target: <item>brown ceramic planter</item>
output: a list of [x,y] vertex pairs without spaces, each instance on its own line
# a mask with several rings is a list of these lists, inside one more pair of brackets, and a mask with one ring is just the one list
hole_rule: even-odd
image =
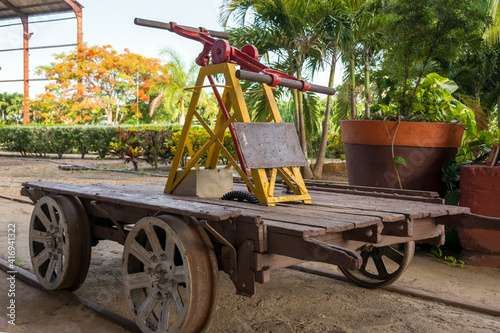
[[[483,165],[467,165],[460,168],[460,188],[461,194],[460,201],[460,205],[470,207],[472,213],[494,217],[500,217],[500,167],[490,167]],[[500,267],[500,231],[459,228],[459,234],[460,242],[467,251],[463,258],[468,264]]]
[[[403,157],[408,167],[400,166],[399,171],[403,189],[436,191],[443,194],[444,188],[440,180],[441,166],[446,162],[454,158],[460,145],[463,134],[463,127],[457,124],[443,123],[401,122],[395,140],[395,155]],[[391,142],[388,133],[393,137],[397,126],[397,121],[385,121],[365,120],[345,120],[340,122],[341,132],[346,155],[348,177],[350,185],[368,186],[392,188],[399,188],[397,177],[393,164],[391,149]]]

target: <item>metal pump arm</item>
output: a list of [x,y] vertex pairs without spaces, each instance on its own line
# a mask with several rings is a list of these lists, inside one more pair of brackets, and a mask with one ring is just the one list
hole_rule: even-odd
[[271,86],[283,85],[281,80],[293,80],[302,85],[296,85],[296,89],[303,91],[310,91],[334,95],[336,89],[313,85],[303,80],[299,80],[294,77],[279,71],[273,70],[258,61],[258,51],[256,47],[252,45],[246,45],[240,50],[231,46],[227,40],[211,38],[211,36],[223,38],[228,38],[229,34],[223,32],[211,31],[204,28],[200,28],[186,27],[178,25],[174,22],[167,23],[136,18],[134,22],[137,25],[168,30],[186,38],[201,42],[204,45],[203,50],[196,59],[196,63],[201,66],[205,66],[209,64],[210,57],[209,53],[211,52],[212,60],[213,64],[228,62],[239,65],[244,70],[256,73],[263,73],[268,75],[272,78],[266,82]]

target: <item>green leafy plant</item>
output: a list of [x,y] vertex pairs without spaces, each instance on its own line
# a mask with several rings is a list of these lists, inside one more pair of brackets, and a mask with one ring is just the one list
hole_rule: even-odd
[[341,134],[335,133],[336,134],[332,134],[328,135],[327,146],[327,151],[326,156],[330,158],[338,158],[342,160],[343,160],[345,159],[345,155],[344,144],[342,141]]
[[465,124],[467,129],[470,130],[475,128],[475,116],[471,109],[454,97],[453,94],[458,88],[455,82],[436,73],[431,73],[417,86],[416,91],[415,98],[412,105],[412,113],[401,114],[401,105],[402,101],[394,99],[388,105],[380,104],[376,107],[380,110],[373,114],[375,118],[392,120],[411,121],[438,122],[452,122]]
[[92,130],[88,130],[87,133],[88,146],[90,147],[90,151],[93,151],[98,153],[99,158],[104,159],[109,153],[110,142],[115,142],[118,140],[116,135],[115,128],[106,126],[99,126],[101,127],[96,127]]
[[118,136],[118,143],[109,143],[109,149],[113,154],[125,159],[125,163],[132,162],[135,171],[138,171],[138,165],[139,161],[138,158],[144,154],[141,146],[140,139],[140,132],[136,131],[135,125],[127,129],[123,128],[118,128],[116,132]]
[[459,186],[460,176],[460,166],[471,163],[471,161],[466,161],[458,163],[456,160],[450,160],[443,165],[441,169],[441,180],[446,184],[447,190],[444,197],[446,204],[451,205],[458,205],[460,198],[460,190]]
[[424,254],[432,257],[438,260],[438,261],[453,267],[460,268],[465,268],[465,262],[456,258],[452,256],[448,256],[443,254],[443,252],[441,248],[434,245],[433,245],[430,250],[429,252],[424,253]]
[[50,130],[48,138],[49,151],[56,153],[60,160],[64,154],[69,152],[73,149],[74,143],[74,137],[72,132],[68,128],[62,127],[55,127]]
[[398,107],[397,113],[404,119],[408,119],[418,111],[418,91],[421,86],[421,82],[429,72],[446,68],[468,44],[475,40],[472,36],[477,36],[487,25],[490,19],[487,14],[476,1],[432,0],[392,0],[385,3],[384,10],[390,17],[388,27],[384,35],[385,48],[384,61],[384,76],[388,77],[392,83],[389,91],[390,97]]
[[490,153],[493,145],[500,143],[500,129],[496,128],[491,130],[483,130],[476,133],[475,131],[468,131],[465,133],[465,137],[464,141],[462,145],[459,149],[456,159],[457,163],[459,163],[468,161],[479,162],[486,160]]
[[142,158],[156,169],[157,171],[158,167],[158,162],[164,163],[172,157],[171,148],[167,142],[168,138],[172,136],[172,131],[162,129],[158,129],[153,127],[144,127],[141,136],[141,146],[144,152]]

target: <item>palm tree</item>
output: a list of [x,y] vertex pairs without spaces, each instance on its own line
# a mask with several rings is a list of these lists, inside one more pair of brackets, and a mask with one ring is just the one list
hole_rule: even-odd
[[[328,1],[320,1],[316,2],[314,10],[312,11],[317,31],[322,32],[321,36],[327,57],[330,67],[330,71],[328,83],[328,87],[333,87],[335,75],[336,66],[341,50],[346,49],[353,37],[352,21],[348,14],[343,0],[332,0]],[[330,121],[332,102],[332,96],[327,96],[321,139],[316,161],[313,171],[313,175],[315,179],[322,179],[322,174],[330,126]],[[327,63],[323,60],[322,64]]]
[[16,93],[11,94],[7,93],[0,93],[0,102],[1,122],[11,122],[19,120],[19,110],[23,108],[23,103],[24,99],[22,94]]
[[484,9],[489,12],[492,20],[492,23],[488,29],[484,32],[484,38],[488,45],[497,45],[500,41],[500,0],[484,0],[483,3]]
[[[246,29],[231,30],[234,37],[231,41],[234,45],[241,46],[249,42],[256,45],[264,53],[273,53],[281,64],[286,64],[284,71],[302,80],[307,61],[312,57],[322,57],[321,39],[314,29],[314,22],[309,21],[311,9],[317,0],[250,0],[246,1],[236,0],[226,0],[221,7],[220,21],[225,27],[233,14],[240,25],[245,25]],[[304,96],[302,92],[293,91],[293,95],[296,117],[296,122],[301,146],[305,156],[307,157],[306,132],[304,114]],[[304,167],[304,178],[313,178],[312,172],[309,167]],[[248,25],[245,19],[250,10],[253,15],[252,25]],[[243,42],[242,33],[247,37],[242,45],[238,42]]]
[[369,117],[371,100],[370,91],[370,67],[378,41],[377,36],[381,29],[381,19],[378,12],[381,0],[343,0],[342,2],[351,21],[353,33],[349,43],[345,43],[342,51],[348,70],[348,74],[350,94],[350,110],[351,118],[355,118],[357,113],[356,106],[356,73],[355,69],[358,56],[359,54],[364,59],[365,93],[365,114]]
[[196,64],[192,63],[188,69],[179,54],[173,50],[168,48],[161,51],[161,55],[168,57],[168,60],[171,64],[169,75],[170,82],[167,84],[163,84],[157,87],[155,90],[156,97],[151,104],[150,109],[150,116],[152,116],[157,108],[162,104],[168,108],[172,108],[179,104],[179,115],[178,120],[180,125],[183,125],[185,120],[185,108],[187,96],[185,88],[186,88],[193,82],[196,69]]

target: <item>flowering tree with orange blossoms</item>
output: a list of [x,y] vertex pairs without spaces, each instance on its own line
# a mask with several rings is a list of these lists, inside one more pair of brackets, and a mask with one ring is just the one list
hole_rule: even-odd
[[131,52],[126,48],[122,54],[114,50],[110,45],[89,47],[84,44],[70,53],[57,55],[54,62],[47,66],[42,66],[36,71],[47,79],[56,81],[46,86],[46,92],[38,96],[38,101],[34,103],[35,108],[39,110],[44,118],[65,123],[80,123],[97,122],[100,114],[104,111],[108,125],[121,123],[127,115],[142,116],[137,113],[137,95],[140,102],[149,103],[150,99],[148,93],[151,88],[158,84],[167,84],[170,65],[161,63],[159,59],[145,57]]

